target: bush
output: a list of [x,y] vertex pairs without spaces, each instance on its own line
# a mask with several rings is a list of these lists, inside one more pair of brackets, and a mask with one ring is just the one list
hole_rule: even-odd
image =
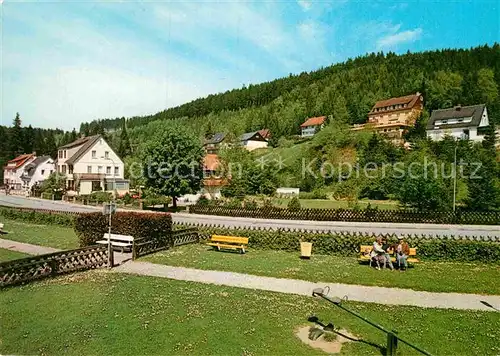
[[207,206],[211,205],[211,200],[202,195],[203,196],[200,196],[196,203],[198,205],[203,206]]
[[144,199],[143,200],[143,206],[146,207],[152,207],[158,205],[164,205],[169,206],[167,205],[171,203],[171,198],[169,197],[157,195],[155,196],[151,196],[151,195]]
[[[317,254],[332,255],[350,257],[357,257],[359,250],[359,246],[372,244],[376,236],[372,234],[344,232],[329,232],[321,233],[285,230],[232,228],[216,227],[198,227],[201,239],[208,239],[213,234],[249,237],[249,247],[259,249],[265,249],[289,251],[300,251],[300,241],[313,242],[313,252]],[[424,260],[433,260],[463,262],[500,263],[500,243],[496,242],[482,241],[458,240],[453,237],[444,237],[438,238],[419,235],[409,235],[405,238],[411,247],[417,247],[417,257]],[[389,243],[394,243],[398,240],[396,235],[386,234]]]
[[[171,239],[172,221],[170,214],[166,214],[137,212],[116,212],[112,218],[112,233],[132,236],[136,239],[145,238],[150,239]],[[81,214],[75,218],[74,228],[80,242],[81,247],[92,245],[97,241],[102,239],[104,234],[108,232],[108,216],[99,212],[91,213]]]
[[325,191],[321,189],[316,189],[311,192],[299,192],[299,198],[302,199],[328,199],[327,195]]
[[241,208],[242,206],[242,200],[238,198],[232,198],[223,205],[224,207],[229,208]]
[[92,192],[89,197],[89,199],[98,203],[110,202],[112,199],[112,194],[108,192],[100,191],[95,191],[97,192]]
[[25,221],[36,224],[54,225],[65,226],[73,226],[74,215],[66,213],[60,212],[44,212],[26,209],[12,208],[0,208],[0,216],[8,219]]
[[129,205],[132,204],[133,200],[132,196],[127,192],[127,194],[126,192],[122,198],[123,201],[125,205]]
[[292,211],[297,211],[301,209],[301,205],[299,200],[297,197],[293,197],[289,203],[288,202],[287,208]]
[[257,209],[258,207],[258,205],[256,201],[254,200],[246,200],[248,201],[244,201],[244,208],[247,209]]

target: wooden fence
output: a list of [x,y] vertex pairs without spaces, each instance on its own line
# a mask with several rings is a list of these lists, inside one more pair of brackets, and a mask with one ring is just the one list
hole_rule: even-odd
[[360,210],[334,209],[306,209],[292,210],[284,208],[270,207],[257,208],[253,209],[243,208],[230,208],[222,206],[214,206],[194,205],[189,208],[189,213],[198,214],[254,218],[273,219],[296,220],[330,221],[363,222],[404,223],[456,224],[481,225],[500,225],[500,211],[487,211],[483,212],[469,211],[444,212],[428,211],[402,210],[380,210],[376,209]]
[[104,267],[108,267],[108,254],[106,246],[91,246],[87,247],[30,257],[0,263],[0,287],[8,286],[71,272]]
[[176,230],[172,231],[171,235],[165,238],[160,239],[156,239],[144,238],[134,240],[133,247],[133,259],[162,250],[168,249],[172,247],[191,243],[195,243],[199,242],[199,236],[197,228],[185,228],[187,229]]

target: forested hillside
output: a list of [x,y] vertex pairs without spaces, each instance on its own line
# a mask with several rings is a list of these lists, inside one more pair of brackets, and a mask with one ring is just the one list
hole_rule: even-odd
[[[163,111],[151,116],[129,118],[126,123],[129,129],[138,129],[137,134],[131,133],[132,137],[148,137],[144,126],[151,121],[161,120],[184,119],[189,126],[201,134],[222,131],[238,134],[263,128],[270,128],[275,138],[298,133],[298,128],[307,116],[328,115],[347,119],[347,123],[360,123],[366,121],[366,115],[376,100],[418,92],[423,93],[427,111],[459,104],[466,105],[486,102],[492,117],[497,118],[499,104],[496,89],[500,84],[500,44],[469,49],[450,49],[400,55],[379,53],[367,55],[315,71],[287,77],[264,83],[209,96]],[[81,132],[91,132],[103,128],[107,130],[120,129],[122,119],[107,119],[81,125]]]

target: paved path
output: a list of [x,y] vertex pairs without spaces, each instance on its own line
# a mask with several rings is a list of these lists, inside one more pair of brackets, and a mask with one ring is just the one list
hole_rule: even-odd
[[[52,253],[64,251],[60,249],[31,244],[5,239],[0,238],[0,248],[20,252],[25,253],[31,255],[39,255]],[[114,252],[114,262],[115,266],[120,265],[132,259],[131,253],[126,253]]]
[[4,239],[0,239],[0,248],[20,252],[25,253],[31,255],[36,255],[47,254],[56,252],[61,251],[60,249],[30,244],[15,241]]
[[466,236],[489,236],[496,237],[500,236],[500,226],[478,225],[455,225],[433,224],[386,223],[360,222],[333,222],[290,220],[245,218],[203,215],[184,213],[176,213],[172,215],[174,223],[179,223],[192,224],[199,223],[232,227],[260,227],[276,229],[283,228],[289,228],[310,230],[364,232],[377,234],[382,233],[409,234],[443,235]]
[[482,304],[484,300],[500,310],[500,296],[486,296],[474,294],[444,293],[438,293],[415,291],[407,289],[376,287],[331,283],[317,283],[300,280],[265,277],[229,272],[200,270],[196,269],[161,265],[145,262],[130,261],[114,269],[114,271],[134,274],[160,277],[186,281],[191,281],[212,284],[278,292],[292,294],[311,296],[314,288],[329,286],[331,291],[328,295],[342,297],[347,296],[348,300],[391,305],[403,305],[434,308],[457,309],[466,309],[492,311],[494,310]]

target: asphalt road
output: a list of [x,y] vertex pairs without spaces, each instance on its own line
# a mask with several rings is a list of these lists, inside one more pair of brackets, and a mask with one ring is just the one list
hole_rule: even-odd
[[[260,219],[216,216],[200,215],[184,213],[177,213],[172,215],[174,223],[199,223],[232,227],[260,227],[276,229],[287,229],[285,228],[308,230],[361,232],[380,234],[384,233],[407,234],[416,234],[458,236],[488,236],[500,238],[500,226],[474,225],[450,225],[428,224],[407,224],[348,222],[330,222],[287,220]],[[6,196],[0,193],[0,205],[18,207],[76,212],[85,212],[100,211],[102,208],[77,205],[58,201],[52,201],[14,196]]]

